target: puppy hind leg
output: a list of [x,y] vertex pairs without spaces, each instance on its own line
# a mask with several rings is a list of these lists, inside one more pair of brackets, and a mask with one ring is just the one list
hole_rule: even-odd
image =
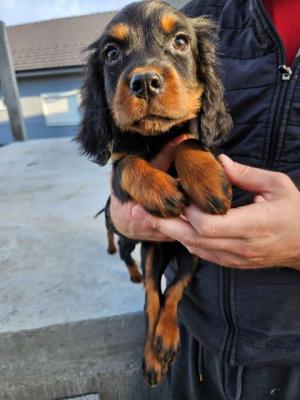
[[107,230],[107,235],[108,243],[107,252],[110,254],[115,254],[117,251],[114,240],[114,234],[111,230]]
[[134,283],[142,283],[143,281],[143,277],[138,269],[137,265],[134,259],[131,260],[133,261],[129,264],[126,264],[130,276],[130,280]]
[[119,246],[120,257],[125,263],[128,270],[130,276],[130,280],[135,283],[141,283],[143,280],[143,278],[134,259],[132,258],[131,254],[134,250],[138,242],[128,239],[121,237],[120,237],[118,242]]

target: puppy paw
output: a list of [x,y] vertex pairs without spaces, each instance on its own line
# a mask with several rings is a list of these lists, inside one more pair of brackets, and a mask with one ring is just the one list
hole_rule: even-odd
[[178,181],[165,173],[160,179],[156,181],[153,178],[153,182],[149,185],[144,197],[141,202],[142,206],[151,214],[160,217],[176,217],[180,215],[187,204],[187,200],[186,197],[180,188]]
[[162,378],[166,375],[167,371],[167,366],[160,362],[156,356],[152,351],[150,351],[145,354],[143,361],[143,368],[144,376],[146,380],[151,387],[155,387],[156,386],[161,382]]
[[187,199],[185,195],[182,191],[178,181],[166,173],[155,168],[148,162],[137,157],[133,156],[129,156],[123,161],[121,173],[121,188],[123,192],[127,193],[130,199],[141,205],[150,213],[156,216],[163,217],[174,217],[179,216],[187,203]]
[[129,272],[130,278],[130,280],[134,283],[139,283],[143,282],[143,277],[141,273],[140,273],[136,264],[134,260],[132,263],[133,264],[128,264],[127,267]]
[[166,309],[162,309],[156,329],[155,334],[153,346],[156,355],[161,362],[165,364],[170,365],[174,360],[179,349],[180,345],[180,332],[177,323],[176,319],[176,315],[174,315]]
[[181,186],[193,203],[203,211],[212,214],[224,214],[230,209],[231,205],[232,191],[231,186],[223,170],[222,166],[214,156],[209,152],[197,147],[194,143],[190,143],[190,148],[186,144],[176,162],[176,167],[179,177]]
[[218,168],[218,165],[216,165],[215,172],[209,179],[207,182],[203,181],[199,182],[195,185],[196,189],[192,199],[195,205],[197,205],[203,211],[207,213],[214,214],[225,214],[229,210],[231,206],[232,194],[231,186],[223,172],[222,167]]
[[112,255],[116,253],[117,251],[116,247],[113,245],[109,245],[107,249],[108,254],[111,254]]

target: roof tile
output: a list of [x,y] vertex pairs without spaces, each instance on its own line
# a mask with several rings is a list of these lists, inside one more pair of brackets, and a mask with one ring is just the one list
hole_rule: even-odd
[[100,13],[38,22],[7,27],[8,36],[14,65],[17,72],[24,71],[71,67],[80,66],[84,65],[86,55],[84,51],[87,46],[99,37],[104,28],[115,14],[115,12]]

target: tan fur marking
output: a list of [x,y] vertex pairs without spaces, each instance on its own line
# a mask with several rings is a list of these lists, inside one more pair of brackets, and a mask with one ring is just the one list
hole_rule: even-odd
[[114,37],[119,40],[123,41],[128,37],[129,33],[129,26],[123,23],[118,23],[114,25],[113,25],[111,29],[111,32]]
[[[189,82],[182,79],[174,67],[170,65],[162,69],[154,65],[149,65],[146,67],[138,67],[133,70],[129,77],[121,76],[118,82],[117,87],[112,106],[113,116],[116,125],[122,130],[132,130],[144,135],[156,135],[169,130],[172,126],[177,125],[187,120],[194,118],[201,107],[201,98],[204,91],[202,85],[197,82]],[[133,74],[143,73],[148,71],[158,73],[164,78],[164,90],[150,105],[144,100],[132,95],[127,82]],[[154,114],[170,118],[172,120],[152,119],[147,119],[147,114]]]
[[133,75],[135,75],[145,73],[150,72],[148,71],[159,73],[157,74],[162,74],[163,72],[162,68],[161,68],[151,64],[144,67],[137,67],[132,70],[129,76],[130,79]]
[[160,308],[160,302],[158,293],[155,288],[152,275],[154,254],[154,248],[153,246],[148,249],[146,258],[145,269],[145,279],[144,283],[147,296],[146,313],[148,317],[148,335],[152,338]]
[[165,15],[161,17],[160,24],[163,30],[168,34],[172,32],[172,31],[175,27],[178,20],[178,18],[174,15]]
[[[148,211],[158,213],[162,216],[166,217],[171,216],[178,216],[183,209],[183,195],[178,188],[176,180],[166,173],[155,168],[148,162],[136,156],[128,156],[124,162],[124,166],[122,170],[121,183],[122,189],[128,193],[134,201],[140,204]],[[173,206],[167,202],[172,202]]]
[[173,286],[168,290],[167,296],[164,309],[165,308],[169,308],[169,310],[174,310],[177,314],[177,308],[180,301],[183,295],[183,290],[187,287],[191,280],[191,276],[189,275],[185,278],[180,280]]
[[[155,338],[160,338],[162,345],[160,351],[156,354],[161,361],[165,360],[165,356],[169,353],[169,349],[173,351],[175,356],[180,344],[180,334],[177,321],[177,312],[179,303],[182,298],[184,290],[191,280],[191,276],[190,275],[185,278],[181,280],[173,286],[168,289],[166,300],[163,309],[161,310],[155,333]],[[168,361],[172,363],[172,358]]]

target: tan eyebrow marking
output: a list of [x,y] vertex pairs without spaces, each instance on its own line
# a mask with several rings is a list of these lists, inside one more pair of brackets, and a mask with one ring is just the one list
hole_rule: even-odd
[[165,15],[161,17],[160,24],[162,28],[166,33],[170,33],[175,27],[177,22],[178,22],[178,18],[174,15]]
[[128,37],[129,33],[129,26],[124,23],[118,23],[114,25],[113,25],[111,29],[111,33],[116,39],[121,40],[121,41],[126,39]]

